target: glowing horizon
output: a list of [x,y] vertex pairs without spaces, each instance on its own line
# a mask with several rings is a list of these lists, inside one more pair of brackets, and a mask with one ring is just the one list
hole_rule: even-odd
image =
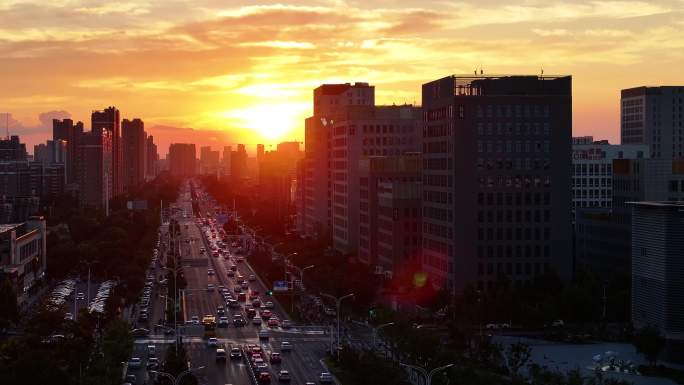
[[536,74],[540,72],[573,75],[573,135],[589,135],[619,143],[619,89],[643,85],[684,84],[684,0],[672,0],[660,2],[585,0],[570,3],[528,0],[512,6],[509,1],[491,0],[485,6],[473,0],[446,2],[435,0],[357,1],[353,0],[277,1],[196,1],[190,9],[181,2],[154,2],[131,0],[115,6],[106,1],[60,0],[45,2],[9,0],[0,5],[0,52],[3,58],[0,74],[5,90],[0,96],[0,113],[11,113],[10,132],[21,136],[28,148],[51,137],[51,118],[72,117],[89,125],[90,111],[113,105],[121,110],[123,118],[140,117],[159,144],[160,155],[166,152],[171,141],[189,141],[219,149],[230,143],[271,144],[286,140],[303,140],[304,118],[312,113],[312,89],[323,83],[367,82],[376,86],[376,103],[383,104],[420,103],[421,84],[450,74],[469,73],[481,68],[486,73]]

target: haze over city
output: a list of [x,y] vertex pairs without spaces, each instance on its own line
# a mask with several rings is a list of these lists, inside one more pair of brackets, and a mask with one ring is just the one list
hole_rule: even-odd
[[284,140],[303,140],[303,118],[311,114],[311,89],[320,84],[362,80],[378,86],[377,101],[383,104],[422,103],[418,85],[447,73],[526,73],[573,74],[573,135],[594,134],[618,142],[619,89],[644,84],[667,84],[679,79],[684,65],[684,31],[682,1],[526,1],[515,4],[503,1],[289,1],[195,1],[191,8],[181,1],[127,1],[123,2],[63,0],[41,2],[10,0],[0,3],[0,41],[2,93],[0,100],[3,112],[10,112],[10,130],[24,138],[31,148],[48,134],[52,117],[69,117],[84,121],[95,106],[114,105],[131,116],[144,117],[149,131],[158,139],[163,156],[171,138],[220,147],[225,143],[274,143]]
[[684,0],[484,0],[196,0],[0,0],[0,385],[669,385],[684,384]]

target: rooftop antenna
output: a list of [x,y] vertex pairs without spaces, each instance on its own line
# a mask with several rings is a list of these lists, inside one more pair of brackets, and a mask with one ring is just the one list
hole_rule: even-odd
[[6,139],[8,140],[10,139],[9,130],[9,113],[6,113]]

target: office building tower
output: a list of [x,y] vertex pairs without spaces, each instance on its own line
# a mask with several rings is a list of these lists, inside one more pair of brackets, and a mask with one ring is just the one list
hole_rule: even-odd
[[143,121],[137,118],[132,120],[124,119],[121,124],[121,137],[123,157],[123,168],[124,186],[128,192],[133,191],[144,183],[145,179],[146,147],[146,141]]
[[248,158],[244,144],[238,144],[237,151],[231,153],[231,157],[230,166],[231,170],[230,174],[232,179],[237,181],[248,177]]
[[81,205],[99,208],[103,210],[107,216],[109,212],[109,202],[113,195],[113,146],[112,139],[114,135],[107,128],[99,131],[93,131],[82,134],[77,147],[76,161],[77,165],[77,175],[76,180],[79,186],[79,200]]
[[0,224],[8,224],[24,222],[39,212],[40,208],[40,198],[36,196],[10,196],[0,195]]
[[684,202],[658,202],[647,201],[630,203],[633,207],[632,242],[632,307],[632,323],[637,329],[649,326],[656,326],[667,340],[684,343]]
[[684,86],[662,86],[658,87],[639,87],[621,90],[621,144],[643,144],[648,145],[650,158],[663,159],[681,158],[684,153],[684,138],[683,134],[684,126]]
[[38,162],[49,163],[49,158],[47,145],[45,143],[41,143],[41,144],[34,145],[34,147],[33,160]]
[[47,235],[45,218],[39,216],[35,216],[22,223],[0,225],[0,275],[9,279],[16,295],[17,306],[23,307],[34,287],[44,278],[47,264],[47,258],[46,241]]
[[100,135],[104,130],[109,131],[112,145],[112,192],[114,196],[118,195],[124,192],[125,179],[124,175],[123,158],[123,147],[121,138],[120,117],[120,113],[118,109],[111,106],[101,111],[93,111],[91,115],[91,129],[96,135]]
[[259,161],[263,156],[265,152],[265,148],[263,144],[257,144],[256,149],[256,153],[257,161]]
[[204,146],[200,148],[200,173],[204,175],[211,174],[216,174],[218,170],[220,154],[219,151],[212,151],[210,146]]
[[408,153],[421,151],[421,109],[418,107],[408,106],[347,106],[331,125],[332,139],[331,173],[332,193],[332,230],[333,247],[340,252],[357,254],[359,246],[359,160],[369,156],[395,156]]
[[84,132],[83,122],[73,123],[73,120],[69,119],[60,120],[56,119],[53,119],[53,141],[61,140],[66,142],[66,175],[67,183],[74,183],[76,174],[76,153],[78,144],[78,140]]
[[592,136],[591,137],[573,138],[572,153],[572,194],[573,208],[610,208],[612,201],[612,163],[614,159],[635,159],[648,158],[649,153],[647,145],[612,145],[606,140],[594,141]]
[[23,161],[27,159],[27,155],[26,148],[25,144],[20,142],[19,136],[12,136],[5,139],[0,139],[0,162],[11,161]]
[[168,156],[169,168],[171,175],[178,176],[194,176],[196,173],[196,149],[195,144],[174,143],[170,145]]
[[[422,167],[421,155],[417,153],[408,153],[400,156],[370,156],[359,161],[359,224],[358,228],[359,246],[358,258],[361,262],[371,265],[377,274],[392,275],[395,267],[407,260],[420,260],[421,232],[420,217],[422,194],[414,196],[421,191],[414,188],[422,183],[421,173]],[[396,231],[394,240],[387,237],[392,231]]]
[[465,75],[447,77],[424,84],[422,90],[424,124],[423,131],[423,267],[433,284],[458,292],[471,285],[480,290],[492,289],[499,275],[507,275],[512,283],[519,285],[529,282],[536,276],[553,269],[565,280],[571,275],[570,184],[572,111],[571,76],[481,76]]
[[223,149],[222,157],[221,161],[222,175],[226,176],[230,174],[232,146],[224,146]]
[[68,143],[64,140],[48,140],[46,146],[47,147],[48,163],[53,164],[63,164],[68,167]]
[[146,140],[146,174],[147,178],[153,179],[158,175],[159,169],[158,167],[159,157],[157,146],[154,142],[154,139],[152,135],[149,135]]
[[303,167],[304,180],[298,185],[302,185],[304,198],[299,206],[298,212],[300,227],[300,233],[307,236],[331,238],[332,220],[332,187],[331,170],[332,126],[344,109],[349,106],[375,106],[374,87],[364,83],[324,84],[314,90],[313,95],[313,104],[314,114],[305,120],[305,159]]

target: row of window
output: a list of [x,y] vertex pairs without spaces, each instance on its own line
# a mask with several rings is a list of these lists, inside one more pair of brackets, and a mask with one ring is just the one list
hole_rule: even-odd
[[[548,267],[548,263],[509,263],[500,263],[489,263],[485,264],[481,263],[478,264],[478,275],[482,276],[485,275],[503,274],[514,275],[512,274],[520,275],[524,274],[529,275],[533,274],[538,275],[543,273]],[[483,284],[480,280],[477,284]],[[492,280],[487,283],[492,284]],[[513,272],[515,266],[515,274]],[[492,285],[489,286],[490,289]]]
[[549,153],[550,149],[550,145],[549,141],[533,141],[535,142],[527,141],[524,142],[520,141],[477,141],[477,152],[482,153]]
[[514,176],[508,175],[503,176],[500,175],[496,176],[479,177],[479,188],[523,188],[527,189],[534,188],[549,188],[551,185],[550,176],[526,175],[522,176],[518,175]]
[[548,205],[550,204],[551,197],[549,192],[539,193],[540,192],[532,193],[505,193],[500,192],[496,193],[478,193],[477,201],[479,205],[500,206],[506,205],[511,206],[515,204],[516,206],[529,205],[540,206],[541,204]]
[[544,227],[542,231],[539,227],[527,228],[516,227],[514,232],[512,227],[504,228],[499,227],[495,228],[490,227],[486,228],[478,227],[478,241],[538,241],[542,240],[546,241],[550,240],[551,229],[548,227]]
[[515,135],[523,135],[527,137],[534,135],[541,135],[548,136],[550,133],[550,124],[547,122],[542,123],[538,122],[530,123],[532,122],[518,122],[514,123],[510,122],[498,122],[494,123],[490,122],[487,123],[477,122],[477,135],[500,135],[498,136],[506,135],[510,136]]
[[490,158],[477,158],[476,167],[478,171],[489,170],[546,170],[550,169],[550,159],[546,158],[531,159],[531,158],[496,159]]
[[583,187],[608,187],[612,186],[612,178],[580,178],[576,177],[571,179],[571,186],[576,188]]
[[478,258],[543,258],[550,258],[550,246],[546,244],[542,246],[538,245],[533,246],[528,244],[529,245],[510,245],[484,246],[481,245],[477,247],[477,254]]
[[542,222],[546,223],[550,222],[550,210],[546,209],[540,210],[541,209],[529,210],[512,210],[489,210],[488,211],[478,210],[477,215],[477,220],[480,224],[485,222],[490,223],[522,223],[523,221],[527,223],[538,223]]
[[599,164],[595,163],[577,163],[573,165],[573,175],[588,176],[608,176],[612,175],[612,164],[608,163],[603,163]]

